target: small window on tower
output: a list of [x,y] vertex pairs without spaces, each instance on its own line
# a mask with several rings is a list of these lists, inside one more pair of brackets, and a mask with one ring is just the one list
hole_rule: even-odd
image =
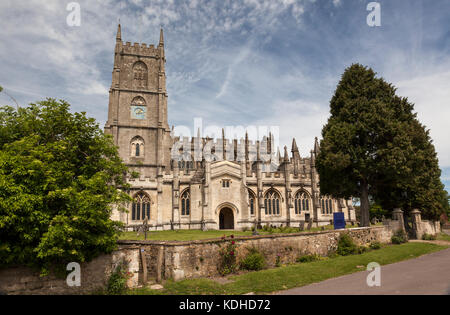
[[140,155],[140,144],[138,144],[140,143],[136,144],[136,157],[139,157]]
[[131,156],[134,157],[144,157],[144,142],[142,138],[140,137],[135,137],[131,142]]
[[133,82],[134,88],[141,89],[146,89],[147,87],[148,72],[147,67],[145,63],[141,61],[139,61],[134,64],[133,69]]
[[230,186],[230,182],[232,181],[228,180],[223,180],[222,183],[223,188],[229,188]]

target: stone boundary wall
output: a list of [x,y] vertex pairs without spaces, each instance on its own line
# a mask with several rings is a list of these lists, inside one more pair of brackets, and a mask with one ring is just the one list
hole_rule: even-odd
[[[220,259],[220,249],[226,245],[229,240],[215,239],[182,242],[172,241],[163,242],[159,241],[119,241],[117,250],[111,254],[101,256],[90,262],[81,265],[81,287],[68,287],[65,280],[52,275],[41,278],[38,271],[34,271],[28,268],[20,267],[0,270],[0,294],[85,294],[94,292],[105,287],[112,270],[122,261],[128,260],[128,271],[132,273],[132,277],[128,281],[128,285],[131,289],[142,285],[145,279],[153,279],[159,282],[163,279],[173,279],[177,281],[188,278],[211,277],[219,275],[218,270]],[[279,254],[281,263],[294,263],[298,257],[304,255],[315,254],[324,256],[336,250],[340,234],[347,233],[360,245],[366,245],[376,241],[383,243],[389,243],[394,232],[401,226],[394,220],[384,226],[315,232],[306,232],[291,234],[281,234],[241,237],[233,238],[237,246],[236,253],[238,261],[245,256],[249,248],[255,247],[264,253],[268,267],[274,267]],[[437,225],[426,221],[421,221],[419,226],[427,226],[423,230],[430,234],[437,230]]]
[[24,267],[20,267],[4,269],[0,269],[0,294],[23,295],[64,295],[89,294],[100,290],[105,287],[111,271],[115,269],[117,265],[125,259],[128,261],[128,270],[133,273],[133,277],[128,281],[128,287],[136,287],[138,284],[140,271],[139,256],[139,250],[134,246],[119,246],[118,250],[108,255],[102,255],[90,262],[81,264],[81,287],[69,287],[66,282],[66,277],[60,278],[54,274],[44,277],[40,277],[40,271]]
[[399,230],[401,230],[405,231],[405,229],[403,221],[387,219],[382,222],[385,227],[391,231],[395,232],[394,233]]
[[[368,228],[358,228],[335,231],[327,231],[308,233],[279,234],[259,236],[237,237],[233,239],[237,245],[236,253],[238,262],[244,257],[250,248],[254,247],[263,252],[268,266],[273,267],[276,263],[277,256],[280,255],[281,263],[295,263],[297,258],[303,255],[315,254],[324,256],[336,250],[339,237],[341,233],[349,233],[358,245],[366,245],[376,241],[383,243],[389,243],[394,231],[387,227],[380,226]],[[172,279],[176,281],[191,278],[210,277],[219,275],[218,269],[220,260],[220,249],[228,244],[231,238],[227,238],[227,240],[215,239],[184,242],[126,241],[120,241],[120,245],[139,246],[146,254],[147,273],[150,278],[159,279]],[[163,252],[158,264],[158,249]]]
[[390,230],[395,232],[401,230],[409,234],[410,238],[421,240],[424,234],[432,235],[436,235],[441,233],[441,226],[439,221],[430,221],[421,219],[421,213],[418,209],[414,209],[410,214],[412,226],[406,230],[404,221],[403,212],[401,209],[395,209],[393,212],[393,219],[383,220],[383,225]]
[[422,220],[418,225],[417,231],[416,229],[415,232],[415,236],[417,239],[421,239],[424,234],[432,235],[436,235],[440,233],[441,232],[441,228],[440,223],[439,221],[433,222],[435,221]]

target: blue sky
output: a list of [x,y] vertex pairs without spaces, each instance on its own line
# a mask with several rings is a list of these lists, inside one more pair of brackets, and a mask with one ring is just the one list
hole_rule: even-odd
[[[415,103],[419,118],[431,131],[443,172],[442,180],[450,189],[450,147],[448,122],[450,117],[450,5],[448,0],[411,0],[381,1],[381,27],[369,27],[366,22],[368,0],[217,0],[165,1],[160,0],[100,1],[91,0],[79,1],[81,11],[81,27],[69,27],[66,22],[68,1],[52,0],[1,0],[0,5],[0,85],[22,105],[48,97],[68,99],[75,111],[85,111],[103,125],[107,118],[108,91],[111,80],[115,34],[119,17],[122,25],[122,37],[124,41],[158,44],[160,25],[164,27],[167,64],[166,70],[169,99],[169,124],[192,126],[194,117],[202,117],[204,125],[233,126],[263,125],[280,126],[280,143],[289,145],[295,136],[302,155],[307,155],[327,118],[329,102],[344,69],[355,62],[369,66],[398,88],[398,93]],[[1,93],[0,104],[12,104],[11,98]]]

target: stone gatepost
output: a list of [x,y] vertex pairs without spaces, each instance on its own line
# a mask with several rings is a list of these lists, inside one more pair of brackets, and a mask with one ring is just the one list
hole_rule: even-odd
[[399,227],[405,234],[406,232],[404,224],[403,211],[399,208],[395,208],[392,214],[393,221],[394,220],[395,220],[399,222]]
[[411,213],[412,224],[412,228],[414,236],[417,239],[421,239],[423,235],[423,233],[421,223],[421,213],[418,209],[414,209]]

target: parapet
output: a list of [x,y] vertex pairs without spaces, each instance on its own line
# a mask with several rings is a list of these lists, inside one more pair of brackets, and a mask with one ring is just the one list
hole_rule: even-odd
[[122,45],[122,50],[121,52],[125,54],[132,54],[136,55],[154,57],[159,58],[160,54],[160,53],[159,49],[152,45],[147,46],[147,44],[143,43],[142,44],[138,43],[131,44],[131,42],[126,42],[126,43]]
[[143,176],[138,177],[140,178],[134,178],[128,177],[126,181],[127,181],[128,184],[130,184],[135,187],[137,186],[141,186],[145,188],[156,188],[157,186],[157,182],[156,178],[147,177]]

